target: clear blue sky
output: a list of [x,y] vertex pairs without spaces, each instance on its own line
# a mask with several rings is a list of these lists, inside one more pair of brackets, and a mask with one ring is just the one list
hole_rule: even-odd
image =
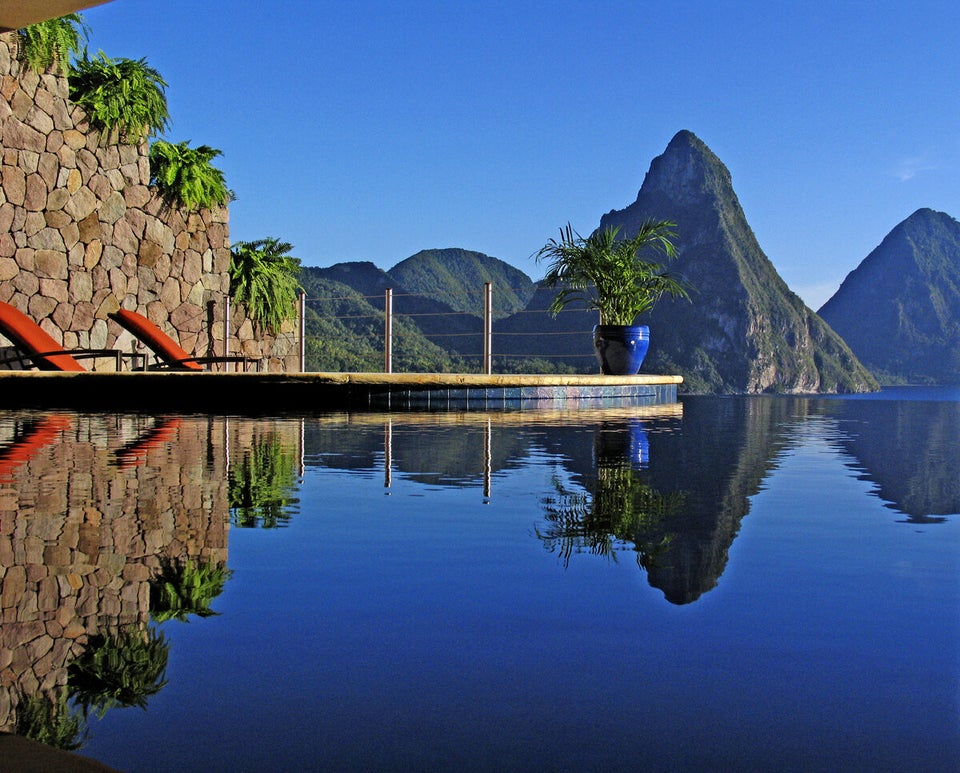
[[282,237],[308,267],[368,259],[384,269],[425,248],[462,247],[503,259],[538,279],[544,272],[529,257],[568,220],[583,233],[596,227],[603,212],[632,203],[651,161],[681,128],[696,133],[730,169],[737,194],[764,251],[793,290],[816,309],[894,226],[922,206],[960,216],[960,9],[955,0],[903,2],[522,2],[267,0],[116,0],[84,13],[92,29],[89,49],[117,57],[144,58],[167,79],[172,125],[165,139],[212,145],[225,153],[219,162],[238,198],[230,207],[232,240]]

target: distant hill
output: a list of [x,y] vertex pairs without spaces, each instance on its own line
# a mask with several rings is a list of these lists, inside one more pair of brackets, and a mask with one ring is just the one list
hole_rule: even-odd
[[493,318],[498,319],[523,309],[534,294],[535,285],[525,273],[501,260],[477,252],[456,248],[423,250],[395,265],[386,273],[409,292],[426,296],[444,303],[454,310],[473,314],[482,318],[484,311],[484,284],[489,281],[493,287]]
[[701,140],[686,130],[674,136],[663,154],[653,160],[635,202],[624,209],[606,213],[599,227],[621,226],[623,237],[634,236],[644,218],[666,219],[677,223],[679,257],[670,270],[684,276],[694,288],[693,303],[665,300],[642,322],[651,326],[651,346],[643,372],[682,373],[686,387],[696,392],[755,393],[770,391],[797,392],[856,392],[876,389],[876,382],[839,336],[790,291],[760,247],[747,222],[732,185],[729,171]]
[[838,290],[818,312],[843,338],[860,359],[886,382],[925,382],[960,383],[960,223],[947,214],[929,209],[920,209],[894,228],[872,252],[845,279]]
[[[308,298],[305,318],[307,371],[325,371],[378,372],[384,369],[384,330],[382,294],[371,293],[372,284],[380,281],[372,264],[341,264],[330,269],[302,268],[300,279]],[[412,372],[469,372],[478,368],[477,363],[459,358],[431,341],[416,324],[401,316],[394,320],[394,370]],[[352,278],[367,288],[361,292],[343,283],[327,278],[327,273]]]

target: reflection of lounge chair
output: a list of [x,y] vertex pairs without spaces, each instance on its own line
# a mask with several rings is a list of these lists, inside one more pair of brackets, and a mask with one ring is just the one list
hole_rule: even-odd
[[174,439],[182,421],[178,418],[163,418],[157,420],[157,423],[140,437],[115,452],[117,465],[122,469],[128,469],[141,464],[145,461],[149,451],[165,444]]
[[77,359],[111,357],[116,359],[116,369],[120,371],[121,361],[121,351],[116,349],[100,349],[66,350],[35,322],[29,317],[8,303],[0,302],[0,333],[11,341],[21,353],[7,356],[0,360],[0,364],[12,363],[31,364],[41,370],[56,371],[85,371]]
[[28,428],[21,437],[8,446],[0,448],[0,482],[11,482],[13,472],[32,457],[38,449],[54,442],[73,424],[70,416],[53,414],[44,417]]
[[128,310],[120,310],[109,315],[155,353],[158,362],[149,369],[160,369],[164,368],[199,371],[203,370],[203,364],[233,362],[247,364],[252,359],[242,356],[212,356],[196,357],[189,354],[155,324],[144,316]]

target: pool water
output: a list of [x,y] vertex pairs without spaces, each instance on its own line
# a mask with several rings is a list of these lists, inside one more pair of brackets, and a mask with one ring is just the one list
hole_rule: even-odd
[[338,414],[270,418],[0,413],[1,729],[14,731],[29,702],[67,700],[87,755],[127,771],[238,770],[957,770],[960,757],[960,395],[957,390],[896,390],[869,398],[691,397],[672,405],[616,410],[427,414]]

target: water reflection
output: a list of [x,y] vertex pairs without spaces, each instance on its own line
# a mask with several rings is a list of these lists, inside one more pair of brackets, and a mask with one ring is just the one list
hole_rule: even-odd
[[304,468],[348,471],[352,478],[380,478],[388,494],[402,481],[428,500],[432,489],[457,488],[496,504],[516,472],[551,470],[533,496],[539,505],[529,538],[558,556],[558,565],[626,555],[670,604],[690,604],[718,585],[744,517],[772,469],[801,441],[803,424],[815,420],[832,428],[824,437],[877,488],[875,494],[914,523],[934,523],[960,511],[960,404],[781,398],[695,398],[674,405],[617,411],[507,413],[326,415],[292,421],[189,416],[161,417],[10,413],[0,417],[0,727],[72,749],[83,740],[87,716],[130,706],[144,707],[164,686],[171,645],[163,626],[216,614],[215,600],[232,579],[227,563],[230,527],[278,528],[298,517]]
[[960,513],[960,401],[913,400],[896,402],[879,400],[845,400],[841,401],[824,401],[818,406],[826,413],[836,417],[844,436],[839,443],[856,461],[865,478],[877,484],[879,497],[887,502],[889,507],[907,516],[907,520],[914,523],[941,523],[946,515]]
[[[88,711],[101,715],[112,708],[145,705],[163,686],[169,646],[158,624],[214,615],[211,605],[231,575],[226,566],[231,507],[246,518],[270,519],[274,524],[289,518],[289,480],[295,480],[300,447],[299,426],[280,422],[231,422],[221,417],[160,417],[14,413],[2,417],[0,437],[0,728],[72,750],[83,740]],[[238,453],[230,459],[231,442]]]

